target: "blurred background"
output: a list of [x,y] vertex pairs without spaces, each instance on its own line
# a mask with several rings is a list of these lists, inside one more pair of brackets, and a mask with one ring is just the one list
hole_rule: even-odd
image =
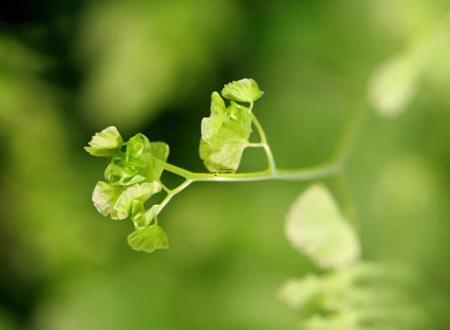
[[[327,181],[342,209],[358,230],[365,260],[405,265],[421,278],[412,283],[414,294],[407,302],[420,308],[425,320],[420,329],[450,329],[450,7],[447,0],[309,1],[168,0],[162,1],[11,0],[0,4],[0,329],[87,329],[104,330],[127,329],[182,330],[197,329],[281,330],[300,329],[298,315],[276,296],[281,284],[288,278],[319,272],[307,259],[291,248],[284,235],[284,219],[290,204],[307,185],[303,183],[275,182],[220,184],[198,183],[176,197],[160,219],[170,238],[172,248],[149,255],[131,251],[125,240],[132,227],[131,222],[113,222],[95,212],[90,195],[106,164],[100,159],[93,159],[82,149],[93,133],[109,125],[116,125],[126,138],[141,131],[154,140],[166,141],[171,146],[170,162],[195,171],[205,171],[197,153],[201,118],[209,114],[210,93],[229,81],[247,77],[254,78],[266,93],[254,109],[264,126],[280,168],[309,166],[329,160],[351,111],[366,111],[365,123],[345,172]],[[242,169],[262,168],[264,164],[261,153],[248,151]],[[366,329],[399,329],[373,326]],[[384,306],[395,312],[398,305]]]

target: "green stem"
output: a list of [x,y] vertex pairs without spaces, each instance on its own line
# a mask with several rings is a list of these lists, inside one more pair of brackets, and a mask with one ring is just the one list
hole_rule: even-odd
[[252,121],[257,131],[260,138],[260,145],[264,150],[268,164],[268,168],[271,173],[274,173],[276,170],[276,165],[273,154],[269,145],[268,142],[265,132],[261,124],[257,118],[253,113],[252,111],[254,103],[252,101],[250,104],[250,112],[252,117]]
[[161,203],[159,207],[158,214],[163,210],[165,206],[169,203],[174,196],[182,191],[188,187],[193,181],[189,179],[185,179],[187,180],[185,181],[177,187],[171,190],[167,194],[163,201]]
[[[342,166],[341,162],[337,161],[316,166],[307,168],[295,169],[276,169],[273,171],[269,169],[263,171],[259,171],[243,173],[210,173],[192,172],[172,164],[157,160],[167,171],[183,177],[192,182],[240,182],[257,181],[280,180],[305,181],[314,180],[320,178],[326,177],[339,172],[341,170]],[[177,188],[171,191],[174,192]]]

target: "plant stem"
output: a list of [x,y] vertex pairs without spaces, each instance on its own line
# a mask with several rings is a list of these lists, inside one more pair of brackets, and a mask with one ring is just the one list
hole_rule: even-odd
[[159,207],[158,214],[159,214],[170,201],[175,195],[179,193],[190,185],[193,181],[189,179],[185,179],[187,180],[185,181],[177,187],[171,190],[167,194],[163,201],[161,203]]
[[[273,171],[269,169],[263,171],[259,171],[243,173],[210,173],[192,172],[172,164],[157,160],[168,171],[172,173],[183,177],[192,182],[241,182],[256,181],[279,180],[306,181],[312,180],[328,176],[337,173],[341,170],[342,166],[341,162],[337,161],[316,166],[307,168],[295,169],[276,169]],[[171,191],[175,192],[178,188]]]
[[269,145],[268,142],[265,132],[261,124],[257,118],[253,113],[252,111],[254,103],[252,101],[250,104],[250,112],[252,117],[252,121],[257,131],[260,138],[260,145],[264,150],[268,164],[268,168],[271,173],[275,173],[276,169],[276,165],[273,154]]

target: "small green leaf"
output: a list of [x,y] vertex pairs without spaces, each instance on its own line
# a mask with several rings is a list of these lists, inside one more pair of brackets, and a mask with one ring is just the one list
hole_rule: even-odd
[[150,181],[159,180],[164,169],[163,165],[162,165],[153,158],[155,158],[159,160],[164,162],[167,161],[170,152],[169,147],[166,143],[162,142],[151,142],[151,146],[153,155],[151,171],[150,170],[147,176],[147,177]]
[[238,169],[245,146],[248,144],[250,135],[252,131],[252,117],[249,108],[238,104],[232,101],[230,105],[225,109],[221,111],[221,105],[217,98],[221,98],[217,93],[213,93],[212,97],[211,116],[202,120],[201,130],[202,136],[199,149],[200,157],[210,172],[234,172]]
[[227,99],[242,102],[253,102],[260,98],[263,94],[258,85],[253,79],[249,79],[245,78],[237,81],[234,81],[225,85],[221,92],[222,96]]
[[360,255],[360,246],[358,238],[354,230],[340,212],[331,194],[325,186],[319,184],[315,184],[302,193],[294,203],[291,208],[287,217],[286,228],[286,234],[289,241],[296,249],[309,257],[319,266],[326,269],[335,269],[345,267],[350,265],[357,261]]
[[127,143],[126,152],[126,160],[131,163],[138,166],[142,167],[146,166],[144,157],[146,154],[151,155],[152,151],[151,150],[151,146],[150,142],[146,136],[140,133],[139,133],[130,138]]
[[88,147],[84,147],[86,151],[93,156],[100,157],[105,157],[112,156],[121,148],[123,141],[121,135],[115,126],[110,126],[95,134],[90,141]]
[[224,101],[218,92],[213,92],[211,96],[211,105],[210,109],[212,114],[216,115],[223,114],[225,111],[226,106]]
[[139,229],[131,233],[128,237],[128,243],[132,249],[139,251],[150,253],[158,249],[165,249],[169,248],[169,244],[168,239],[166,234],[162,228],[155,224],[142,229]]
[[127,143],[126,158],[127,167],[128,166],[136,170],[140,175],[145,177],[150,181],[154,181],[159,179],[164,169],[162,165],[157,161],[155,159],[165,162],[167,160],[169,153],[169,147],[166,143],[160,142],[150,142],[147,137],[139,133],[132,137]]
[[133,168],[126,165],[118,165],[123,162],[119,159],[120,160],[113,159],[110,163],[105,170],[104,176],[110,183],[124,186],[128,186],[145,181],[145,176],[139,175],[137,170]]
[[140,184],[136,184],[126,189],[118,198],[115,204],[114,203],[114,208],[111,214],[111,218],[117,220],[122,220],[128,217],[132,207],[133,201],[137,200],[143,203],[149,199],[153,194],[158,193],[161,189],[160,183],[155,181],[150,183],[146,182]]
[[113,186],[103,181],[99,181],[96,185],[93,192],[92,196],[92,200],[98,212],[103,215],[106,216],[112,212],[114,205],[117,199],[122,192],[122,188]]

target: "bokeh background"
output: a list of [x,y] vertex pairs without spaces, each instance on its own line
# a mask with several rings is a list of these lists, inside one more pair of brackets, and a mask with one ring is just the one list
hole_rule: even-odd
[[[210,93],[229,81],[249,76],[258,81],[265,94],[254,108],[265,128],[280,167],[303,167],[327,161],[334,151],[350,111],[366,111],[364,128],[356,140],[348,167],[340,176],[326,180],[343,210],[355,225],[361,238],[364,259],[403,264],[420,274],[411,303],[418,304],[428,320],[421,329],[450,329],[450,265],[450,6],[447,0],[243,1],[231,0],[99,1],[40,1],[1,1],[0,21],[0,329],[74,330],[152,329],[156,330],[223,329],[256,330],[299,329],[297,313],[288,308],[276,295],[285,279],[320,271],[288,244],[283,232],[285,215],[292,201],[306,187],[305,183],[273,182],[218,184],[196,184],[175,198],[160,220],[170,237],[171,249],[150,255],[134,252],[127,247],[126,236],[133,229],[130,222],[113,222],[97,214],[91,202],[91,192],[105,165],[102,160],[92,158],[82,149],[93,133],[109,125],[116,125],[125,137],[141,131],[152,139],[165,141],[171,145],[170,162],[192,170],[204,171],[197,152],[201,118],[209,114]],[[405,64],[382,89],[371,94],[371,83],[394,58]],[[263,156],[252,150],[245,157],[243,170],[264,167]]]

